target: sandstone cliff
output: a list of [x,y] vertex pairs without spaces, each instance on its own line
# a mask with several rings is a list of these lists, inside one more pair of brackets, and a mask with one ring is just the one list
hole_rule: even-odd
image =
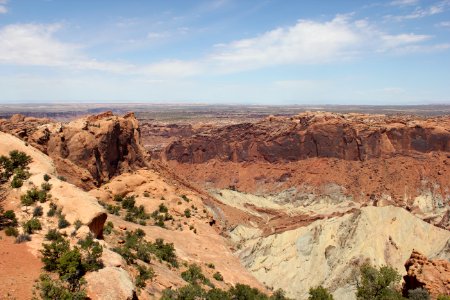
[[0,122],[0,130],[13,133],[50,156],[55,162],[58,173],[69,181],[85,189],[89,189],[108,181],[113,177],[123,172],[145,167],[146,151],[140,146],[140,132],[138,122],[132,113],[121,117],[113,115],[111,111],[101,114],[75,120],[68,123],[51,122],[47,120],[26,118],[16,115],[9,120]]
[[332,113],[303,113],[290,118],[278,117],[271,117],[256,123],[247,123],[229,126],[204,132],[190,138],[174,142],[167,147],[164,154],[166,159],[186,163],[202,163],[212,159],[237,162],[287,162],[296,161],[313,157],[331,157],[348,160],[365,160],[373,158],[388,157],[399,155],[412,155],[417,152],[422,153],[434,151],[450,151],[450,119],[446,117],[420,120],[416,118],[400,117],[387,117],[380,115],[368,115],[350,114],[344,115]]

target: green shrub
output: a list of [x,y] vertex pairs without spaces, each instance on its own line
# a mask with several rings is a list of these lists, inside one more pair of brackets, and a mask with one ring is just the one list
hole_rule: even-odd
[[60,175],[56,177],[58,178],[58,179],[65,182],[66,181],[68,180],[63,176]]
[[22,187],[23,183],[23,180],[20,178],[16,176],[14,176],[12,181],[11,182],[11,187],[14,188],[18,188]]
[[74,222],[75,230],[78,230],[83,224],[81,221],[81,220],[78,219]]
[[58,228],[63,229],[61,228],[65,228],[71,225],[70,224],[67,220],[66,220],[64,215],[60,215],[58,219]]
[[106,236],[107,235],[111,234],[114,227],[114,224],[110,221],[108,221],[104,227],[103,232]]
[[[0,229],[3,227],[13,227],[17,226],[18,222],[15,214],[13,210],[7,210],[1,215],[0,216]],[[0,213],[2,212],[0,208]]]
[[333,296],[332,295],[327,289],[322,286],[318,286],[318,287],[311,288],[310,287],[308,300],[333,300]]
[[63,239],[63,237],[59,232],[57,229],[49,229],[46,235],[45,234],[45,239],[49,241],[56,241],[62,239]]
[[44,181],[48,182],[51,178],[48,174],[44,174],[43,177]]
[[391,267],[383,266],[377,269],[372,266],[368,264],[365,264],[360,267],[361,277],[357,289],[357,300],[371,300],[398,299],[402,299],[400,292],[395,289],[395,284],[400,281],[401,277],[396,270]]
[[25,169],[28,165],[28,164],[32,162],[32,157],[23,152],[17,150],[13,150],[9,152],[10,159],[12,163],[12,166],[13,170],[16,169]]
[[148,192],[144,192],[143,195],[143,196],[148,198],[149,196],[150,198],[150,194]]
[[232,287],[229,292],[230,292],[232,299],[268,299],[267,295],[263,294],[262,292],[257,289],[244,284],[239,284],[239,283],[235,285],[237,286]]
[[41,188],[43,191],[47,191],[47,192],[51,190],[52,186],[50,183],[46,182],[45,182],[41,184]]
[[201,267],[196,264],[190,264],[187,270],[181,273],[181,276],[185,281],[194,285],[198,285],[207,281],[207,279],[202,272]]
[[205,265],[207,266],[207,267],[211,269],[215,269],[215,265],[213,263],[209,263]]
[[41,224],[39,220],[39,219],[33,217],[33,218],[24,223],[23,222],[22,228],[23,226],[24,233],[31,234],[35,232],[33,231],[41,230],[42,228]]
[[427,290],[423,288],[415,288],[417,289],[408,290],[408,299],[417,300],[430,300],[431,298]]
[[213,274],[213,278],[218,281],[223,281],[223,277],[220,272],[217,272]]
[[101,257],[103,249],[99,242],[95,241],[92,235],[88,234],[85,238],[78,241],[78,243],[81,247],[81,248],[85,253],[82,263],[85,271],[96,271],[103,268],[103,262],[101,261]]
[[56,213],[57,209],[57,205],[53,203],[50,203],[50,208],[48,212],[47,211],[47,216],[49,217],[53,217]]
[[133,196],[129,196],[124,198],[123,197],[122,204],[122,208],[129,210],[130,210],[135,207],[135,197]]
[[36,206],[33,210],[33,217],[39,217],[43,215],[43,208],[40,206]]
[[135,281],[136,286],[140,288],[144,288],[146,285],[146,280],[151,279],[153,278],[155,274],[152,268],[139,265],[137,265],[137,268],[139,273]]
[[12,236],[17,237],[19,234],[18,230],[16,229],[18,228],[12,227],[7,227],[5,230],[5,234],[8,236]]
[[437,298],[437,300],[450,300],[450,295],[439,295]]
[[190,218],[191,216],[191,212],[189,208],[187,208],[184,210],[184,214],[186,218]]
[[151,251],[160,259],[167,262],[173,266],[178,268],[178,262],[176,256],[175,249],[173,243],[164,243],[164,240],[159,238],[154,241],[156,242],[152,244]]
[[55,280],[47,274],[42,274],[40,277],[36,287],[39,291],[40,298],[47,300],[54,299],[77,300],[87,299],[87,296],[85,290],[83,286],[85,282],[80,281],[78,286],[76,286],[73,291],[69,288],[67,284],[60,280]]
[[118,195],[114,195],[114,201],[119,202],[123,202],[121,201],[125,198],[121,195],[117,194]]
[[184,201],[189,202],[190,202],[190,199],[185,195],[181,195],[181,197]]

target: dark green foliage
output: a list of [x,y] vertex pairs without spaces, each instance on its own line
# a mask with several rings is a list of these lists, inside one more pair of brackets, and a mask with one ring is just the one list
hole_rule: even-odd
[[218,281],[223,281],[223,277],[220,272],[217,272],[213,274],[213,278]]
[[16,176],[14,176],[12,181],[11,182],[11,187],[14,188],[18,188],[22,187],[23,183],[23,180],[20,178]]
[[311,288],[310,287],[308,300],[333,300],[333,297],[329,291],[322,286],[317,286],[319,287]]
[[58,219],[58,228],[63,229],[61,228],[65,228],[71,225],[70,224],[67,220],[66,220],[64,215],[60,215]]
[[48,274],[42,274],[39,279],[39,281],[36,286],[39,291],[40,297],[44,300],[52,300],[56,299],[67,300],[84,300],[87,296],[85,291],[83,287],[84,282],[82,281],[79,282],[79,286],[72,291],[67,284],[60,280],[55,280],[51,278]]
[[128,211],[125,217],[125,220],[143,225],[144,225],[147,223],[144,221],[150,218],[150,215],[146,213],[143,205],[141,205],[138,207],[133,206],[132,208],[128,209]]
[[57,205],[53,203],[50,203],[50,208],[48,212],[47,211],[47,216],[49,217],[53,217],[56,213],[57,209]]
[[133,196],[129,196],[124,198],[123,197],[122,204],[122,208],[129,210],[133,208],[135,205],[135,197]]
[[114,227],[114,224],[110,221],[108,221],[104,227],[103,231],[104,235],[107,235],[111,234]]
[[206,267],[213,269],[215,269],[215,265],[213,263],[209,263],[205,265],[208,266]]
[[437,298],[437,300],[450,300],[450,295],[439,295]]
[[288,300],[290,299],[285,296],[285,292],[283,290],[279,289],[278,290],[277,289],[269,299],[272,300]]
[[42,190],[47,192],[51,190],[52,186],[50,183],[46,182],[45,182],[41,184],[41,188]]
[[119,216],[120,208],[120,206],[117,206],[105,203],[101,201],[99,201],[99,204],[103,206],[108,212],[108,213]]
[[41,230],[42,228],[40,221],[37,218],[33,218],[24,223],[22,225],[24,232],[24,233],[31,234],[35,232],[33,231]]
[[176,290],[166,289],[164,290],[162,295],[161,300],[190,300],[205,299],[204,297],[205,291],[199,286],[190,284]]
[[20,243],[28,241],[31,241],[31,236],[29,234],[23,233],[25,234],[19,234],[16,239],[15,242],[16,243]]
[[231,288],[230,290],[231,296],[232,294],[232,299],[237,299],[241,300],[250,299],[262,299],[260,300],[268,299],[268,296],[262,293],[262,292],[255,288],[253,288],[247,285],[241,284],[236,284],[236,286]]
[[115,195],[113,199],[115,200],[113,201],[119,202],[123,202],[121,201],[125,198],[121,195],[117,195],[119,194]]
[[395,289],[395,284],[400,281],[401,277],[396,270],[391,267],[385,266],[380,267],[380,269],[377,269],[372,266],[368,264],[365,264],[360,267],[361,276],[360,280],[357,285],[357,299],[362,300],[369,300],[402,299],[400,292]]
[[155,221],[155,225],[160,227],[165,228],[165,221],[171,220],[174,218],[168,213],[168,209],[164,204],[160,204],[157,210],[154,211],[151,215],[151,216]]
[[43,177],[44,181],[48,182],[51,178],[48,174],[44,174]]
[[67,179],[63,176],[60,175],[56,177],[58,178],[58,179],[62,181],[67,181]]
[[57,272],[62,280],[69,282],[70,290],[74,290],[77,286],[79,281],[84,274],[84,271],[82,261],[82,256],[78,248],[73,248],[73,249],[63,252],[59,258],[57,264]]
[[205,294],[205,298],[209,300],[230,300],[232,299],[230,294],[228,291],[224,291],[220,289],[216,288],[212,288],[214,289],[211,289]]
[[70,246],[68,241],[62,238],[58,238],[50,243],[43,244],[43,249],[39,251],[43,254],[41,259],[44,264],[44,268],[46,271],[53,272],[58,270],[59,258],[66,252],[70,250]]
[[209,286],[213,286],[212,285],[208,278],[206,278],[202,272],[201,267],[196,264],[192,264],[187,268],[189,269],[181,273],[181,277],[187,282],[192,284],[195,285],[205,284]]
[[33,210],[33,217],[39,217],[43,215],[43,208],[40,206],[36,206]]
[[103,268],[103,262],[101,261],[101,257],[103,249],[99,242],[95,241],[92,235],[88,234],[86,238],[78,241],[78,243],[81,247],[81,248],[85,253],[83,261],[83,267],[85,271],[95,271]]
[[59,240],[64,238],[63,237],[59,232],[57,229],[50,229],[45,236],[45,239],[49,241],[55,241]]
[[84,224],[80,221],[82,220],[77,219],[74,224],[75,228],[75,230],[77,230]]
[[184,201],[189,202],[190,202],[190,199],[185,195],[181,195],[181,197]]
[[408,299],[417,300],[430,300],[431,298],[427,290],[422,288],[415,288],[417,289],[409,290],[408,291]]
[[148,192],[144,192],[143,195],[143,196],[148,198],[149,196],[150,198],[150,194]]
[[5,230],[5,234],[8,236],[12,236],[17,237],[19,234],[18,230],[16,229],[18,228],[12,227],[7,227]]
[[184,210],[184,213],[185,217],[190,218],[191,216],[191,212],[189,208],[188,208]]
[[124,245],[119,247],[118,246],[112,250],[118,253],[126,260],[128,264],[133,264],[137,258],[145,262],[150,262],[150,254],[154,255],[162,261],[165,261],[177,268],[178,264],[176,257],[175,250],[172,243],[164,243],[163,239],[156,239],[155,243],[148,242],[144,239],[145,233],[141,229],[137,229],[137,230],[126,233]]
[[10,155],[10,159],[12,163],[12,166],[13,170],[18,168],[23,169],[25,169],[32,160],[32,158],[25,153],[17,150],[13,150],[8,154]]
[[155,274],[152,268],[139,265],[137,265],[137,269],[139,273],[135,280],[136,287],[143,288],[146,286],[146,280],[151,279],[153,278]]
[[48,195],[46,191],[44,190],[39,190],[35,188],[33,188],[29,190],[25,194],[21,196],[21,201],[22,205],[26,206],[30,206],[36,202],[38,201],[41,203],[43,203],[47,201]]
[[18,223],[15,213],[11,210],[8,210],[2,214],[2,211],[0,207],[0,229],[4,228],[5,227],[16,227]]

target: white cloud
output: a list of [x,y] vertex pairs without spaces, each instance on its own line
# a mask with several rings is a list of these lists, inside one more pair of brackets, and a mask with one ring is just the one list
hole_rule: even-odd
[[447,10],[447,9],[450,5],[450,0],[445,0],[430,6],[426,8],[416,7],[414,11],[412,13],[404,15],[391,15],[385,17],[388,19],[390,19],[398,21],[417,19],[426,17],[431,16],[442,13]]
[[419,0],[394,0],[396,1],[392,1],[390,4],[394,6],[407,6],[414,5],[418,4]]
[[251,69],[274,65],[291,64],[308,64],[321,63],[348,58],[352,54],[352,50],[361,42],[361,38],[356,27],[350,24],[345,16],[338,16],[331,21],[322,23],[313,21],[303,20],[298,21],[294,26],[274,29],[256,37],[234,41],[228,44],[216,45],[217,51],[211,55],[210,59],[225,69],[235,70],[238,69]]
[[436,25],[439,27],[450,28],[450,21],[443,21],[439,23]]
[[8,9],[6,5],[8,2],[8,0],[0,0],[0,14],[6,14],[8,11]]
[[428,40],[432,38],[432,36],[428,35],[418,35],[410,33],[408,34],[390,35],[386,34],[381,36],[382,46],[381,50],[387,50],[397,48],[401,46],[415,44],[423,42]]

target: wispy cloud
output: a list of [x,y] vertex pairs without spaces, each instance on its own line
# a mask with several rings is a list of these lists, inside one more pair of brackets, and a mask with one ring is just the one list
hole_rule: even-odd
[[7,5],[8,1],[9,0],[0,0],[0,14],[6,14],[8,11],[8,9],[6,5]]
[[411,13],[403,15],[389,15],[385,17],[388,19],[399,21],[410,20],[422,18],[442,13],[447,10],[450,5],[450,0],[444,0],[432,5],[425,8],[420,7],[416,7]]
[[397,0],[390,2],[390,5],[397,6],[406,6],[417,5],[419,2],[419,0]]
[[[362,56],[366,53],[402,53],[436,51],[449,49],[447,44],[429,44],[433,37],[429,35],[420,35],[412,33],[390,34],[377,29],[377,27],[366,20],[354,20],[349,16],[337,15],[333,20],[322,22],[307,20],[300,20],[291,26],[281,27],[268,31],[257,36],[217,45],[208,51],[206,55],[193,60],[166,59],[138,65],[124,61],[102,61],[88,56],[86,48],[81,45],[62,42],[55,36],[62,24],[22,24],[10,25],[0,28],[0,64],[46,66],[85,70],[93,70],[126,75],[144,76],[149,79],[176,78],[209,74],[213,75],[239,72],[275,66],[290,65],[324,64],[344,61]],[[164,38],[164,33],[150,33],[146,38]]]

